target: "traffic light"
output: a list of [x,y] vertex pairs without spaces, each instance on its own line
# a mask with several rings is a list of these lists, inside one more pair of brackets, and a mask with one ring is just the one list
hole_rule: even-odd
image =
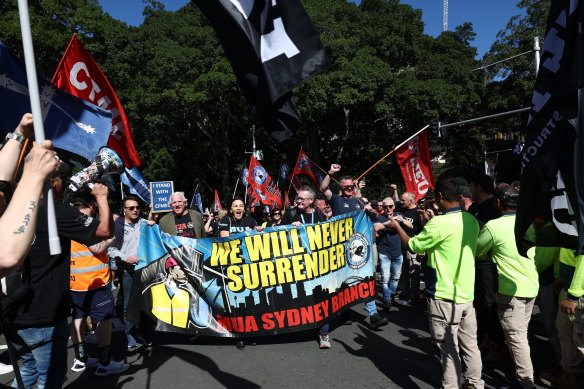
[[432,136],[433,137],[441,137],[441,130],[440,126],[441,124],[439,120],[437,119],[432,119],[430,122],[430,133]]

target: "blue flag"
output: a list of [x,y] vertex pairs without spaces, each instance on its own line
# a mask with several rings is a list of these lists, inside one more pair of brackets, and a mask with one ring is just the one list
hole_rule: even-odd
[[198,183],[196,189],[195,187],[195,192],[193,195],[189,208],[195,210],[196,210],[202,214],[204,213],[202,202],[202,198],[200,193]]
[[[99,107],[84,101],[59,89],[44,78],[39,77],[38,81],[39,85],[42,113],[46,139],[52,140],[54,146],[82,156],[93,161],[100,147],[106,145],[111,127],[112,113]],[[0,130],[7,132],[12,131],[16,128],[24,114],[31,111],[26,73],[24,65],[12,55],[4,44],[0,41]]]
[[150,194],[149,183],[143,176],[138,168],[135,167],[131,169],[126,168],[124,173],[120,175],[121,182],[125,185],[129,187],[130,193],[138,196],[145,202],[149,204],[150,202]]

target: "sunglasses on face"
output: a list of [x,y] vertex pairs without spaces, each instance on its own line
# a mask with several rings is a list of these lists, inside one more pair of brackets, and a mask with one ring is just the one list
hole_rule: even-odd
[[136,206],[131,206],[127,207],[123,207],[126,209],[130,210],[131,211],[136,210],[140,207]]
[[356,186],[352,185],[347,185],[345,186],[341,186],[341,187],[343,190],[352,189]]
[[279,216],[282,214],[278,212],[275,213],[273,213],[272,216]]
[[394,208],[394,205],[383,205],[382,207],[385,209],[390,209]]

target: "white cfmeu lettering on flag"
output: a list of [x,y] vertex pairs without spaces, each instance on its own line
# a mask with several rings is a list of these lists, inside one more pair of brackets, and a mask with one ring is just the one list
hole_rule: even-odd
[[76,62],[73,66],[70,72],[70,82],[79,90],[85,90],[88,86],[86,82],[78,80],[79,71],[83,70],[92,83],[92,89],[89,95],[89,99],[94,102],[96,93],[101,92],[101,88],[91,79],[87,66],[84,62]]

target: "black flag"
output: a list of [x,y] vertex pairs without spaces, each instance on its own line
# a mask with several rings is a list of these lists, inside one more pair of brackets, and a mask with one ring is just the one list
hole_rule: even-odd
[[247,100],[255,108],[258,118],[276,141],[281,142],[292,136],[301,123],[291,91],[304,81],[326,69],[328,62],[323,46],[309,18],[299,0],[193,0],[210,21],[216,32]]
[[584,76],[584,41],[583,37],[584,5],[582,0],[558,0],[551,3],[540,66],[533,95],[523,154],[520,199],[515,228],[518,249],[524,255],[531,245],[573,248],[579,254],[584,254],[584,137],[583,99]]

